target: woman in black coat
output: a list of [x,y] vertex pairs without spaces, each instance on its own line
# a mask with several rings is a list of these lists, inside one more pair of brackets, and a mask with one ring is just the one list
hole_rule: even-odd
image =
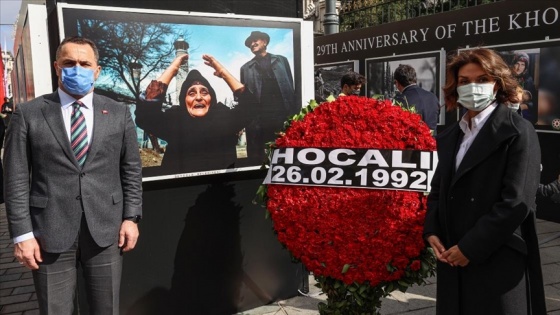
[[439,163],[433,178],[424,230],[424,236],[434,251],[437,258],[437,292],[436,313],[440,315],[545,315],[546,311],[538,244],[535,227],[535,196],[540,176],[540,149],[537,136],[531,123],[509,110],[506,104],[516,99],[515,90],[517,84],[505,62],[494,51],[487,49],[474,49],[461,52],[447,64],[447,81],[444,91],[448,110],[456,109],[459,104],[467,110],[460,122],[449,127],[437,137]]

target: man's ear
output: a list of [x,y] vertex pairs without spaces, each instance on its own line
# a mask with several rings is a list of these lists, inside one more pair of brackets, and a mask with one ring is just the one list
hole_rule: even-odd
[[53,66],[55,70],[56,75],[59,77],[61,76],[61,71],[59,67],[58,68],[58,64],[57,61],[54,61],[53,64]]
[[96,81],[99,76],[101,72],[101,66],[97,66],[97,67],[94,71],[94,78]]

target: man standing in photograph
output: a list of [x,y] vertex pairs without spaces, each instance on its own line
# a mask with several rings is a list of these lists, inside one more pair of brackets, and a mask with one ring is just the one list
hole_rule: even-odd
[[27,103],[19,104],[13,114],[7,133],[5,151],[5,197],[9,230],[15,244],[14,255],[21,264],[32,270],[40,314],[72,315],[77,281],[76,269],[79,263],[83,271],[90,314],[118,314],[120,285],[122,266],[122,253],[134,249],[139,235],[137,224],[142,214],[142,196],[141,167],[135,127],[128,107],[93,92],[94,84],[100,73],[99,54],[96,45],[88,39],[77,37],[64,39],[56,51],[55,71],[58,77],[58,89],[54,93],[41,96]]
[[394,78],[396,87],[400,93],[395,97],[395,101],[401,104],[405,108],[414,107],[416,113],[420,114],[423,120],[434,134],[437,126],[439,111],[439,101],[435,94],[432,93],[423,89],[417,85],[417,77],[415,69],[412,66],[404,64],[400,64],[394,72]]
[[243,65],[240,70],[240,81],[255,97],[258,104],[258,110],[252,123],[247,128],[247,143],[248,157],[252,164],[256,163],[261,164],[264,158],[264,144],[275,139],[275,133],[282,130],[284,121],[291,115],[298,113],[302,106],[296,103],[293,78],[289,63],[286,57],[268,53],[267,48],[270,42],[270,36],[266,33],[258,31],[252,31],[245,41],[245,46],[249,48],[255,57]]

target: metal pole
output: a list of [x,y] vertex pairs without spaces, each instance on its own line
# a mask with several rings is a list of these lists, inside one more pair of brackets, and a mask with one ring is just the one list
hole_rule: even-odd
[[324,24],[325,35],[334,34],[339,32],[339,25],[338,16],[336,13],[336,0],[326,0],[326,10],[325,12],[323,26]]

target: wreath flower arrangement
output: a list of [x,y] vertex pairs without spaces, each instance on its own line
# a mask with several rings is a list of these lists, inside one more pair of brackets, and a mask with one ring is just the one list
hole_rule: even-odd
[[[378,314],[382,298],[397,289],[404,291],[413,284],[423,284],[425,278],[434,275],[435,261],[432,253],[421,237],[426,209],[426,198],[425,193],[399,190],[278,185],[262,185],[258,192],[264,201],[274,224],[274,229],[280,242],[315,275],[319,287],[328,295],[327,303],[319,303],[320,314]],[[269,144],[271,151],[277,148],[292,147],[385,149],[435,151],[435,142],[429,129],[421,120],[420,116],[386,101],[363,97],[348,96],[318,105],[313,101],[298,114],[285,124],[285,130],[274,142]]]

